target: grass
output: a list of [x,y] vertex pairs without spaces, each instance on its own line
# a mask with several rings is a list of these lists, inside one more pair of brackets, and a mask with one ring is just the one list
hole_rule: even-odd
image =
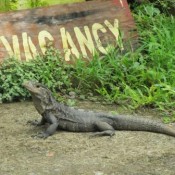
[[44,6],[46,6],[60,4],[74,3],[79,2],[83,2],[86,0],[48,0],[50,1],[42,0],[23,0],[23,2],[20,0],[21,1],[15,0],[12,1],[8,0],[0,0],[3,2],[0,2],[0,12],[15,10],[27,9],[32,8]]
[[73,3],[79,2],[83,2],[86,0],[50,0],[49,3],[51,5],[56,4],[60,4]]
[[36,79],[45,84],[54,92],[63,96],[73,90],[78,95],[88,98],[90,94],[94,96],[97,96],[104,101],[128,107],[134,110],[144,107],[161,110],[165,122],[175,121],[175,47],[175,21],[174,17],[161,12],[151,4],[147,4],[136,7],[134,12],[134,16],[137,26],[140,38],[140,47],[133,52],[131,51],[123,55],[114,48],[109,49],[108,54],[103,57],[103,59],[99,59],[98,52],[88,64],[79,58],[74,66],[64,64],[59,54],[56,50],[52,49],[48,51],[44,58],[40,57],[30,62],[24,62],[20,63],[16,60],[7,60],[1,65],[0,72],[0,99],[2,102],[28,98],[29,94],[21,87],[21,83],[26,79]]

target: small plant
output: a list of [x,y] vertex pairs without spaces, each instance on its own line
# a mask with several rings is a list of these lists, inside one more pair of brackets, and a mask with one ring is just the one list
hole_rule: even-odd
[[71,87],[71,83],[69,77],[70,70],[71,66],[68,66],[63,63],[63,59],[62,59],[57,51],[52,49],[49,49],[44,57],[39,56],[35,59],[30,61],[31,62],[23,62],[19,61],[15,58],[7,59],[3,62],[0,68],[0,101],[2,102],[11,101],[28,98],[29,96],[28,92],[22,87],[22,83],[26,80],[36,80],[42,82],[42,83],[47,85],[53,92],[59,91],[61,93],[66,93],[67,90]]
[[50,5],[45,1],[41,0],[30,0],[29,2],[29,6],[32,8],[41,7]]

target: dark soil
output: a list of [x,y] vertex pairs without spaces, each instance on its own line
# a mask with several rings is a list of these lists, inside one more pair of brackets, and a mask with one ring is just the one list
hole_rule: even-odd
[[[20,102],[22,103],[2,104],[0,106],[0,175],[175,175],[175,138],[161,134],[142,132],[116,131],[116,135],[112,138],[106,137],[96,137],[90,138],[91,133],[81,133],[59,132],[45,140],[41,139],[37,139],[31,136],[45,128],[38,128],[26,124],[28,120],[40,118],[33,106],[31,102]],[[106,107],[101,105],[97,105],[85,103],[81,103],[81,108],[85,107],[106,110],[115,110],[115,107]]]

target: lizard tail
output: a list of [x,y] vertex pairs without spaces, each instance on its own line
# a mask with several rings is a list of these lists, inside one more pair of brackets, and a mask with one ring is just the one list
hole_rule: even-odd
[[140,131],[146,131],[151,132],[160,133],[175,137],[175,128],[174,128],[171,126],[166,125],[162,123],[156,122],[151,120],[140,118],[138,118],[121,116],[119,117],[120,118],[116,117],[116,120],[114,128],[116,128],[116,130],[123,130]]

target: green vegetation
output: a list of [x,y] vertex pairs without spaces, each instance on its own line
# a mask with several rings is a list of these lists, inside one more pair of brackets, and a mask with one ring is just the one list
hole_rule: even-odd
[[47,85],[55,94],[63,96],[73,91],[80,96],[87,98],[90,94],[105,101],[129,107],[134,110],[139,108],[146,107],[161,110],[165,122],[175,121],[175,115],[174,111],[175,107],[175,29],[175,18],[165,13],[161,13],[159,9],[154,7],[152,4],[146,4],[137,7],[134,11],[134,17],[136,21],[140,38],[140,47],[135,51],[122,54],[114,48],[110,48],[107,55],[103,56],[103,59],[99,59],[98,53],[93,57],[92,61],[88,63],[80,59],[77,60],[75,66],[64,64],[63,59],[60,55],[59,52],[51,48],[49,49],[44,57],[41,56],[29,62],[20,62],[14,59],[8,59],[3,62],[0,68],[0,101],[4,102],[25,99],[29,97],[28,93],[21,85],[24,80],[31,79],[35,79]]
[[71,3],[82,2],[86,0],[49,0],[49,3],[50,5],[55,4],[62,4]]
[[54,92],[59,91],[65,93],[66,93],[64,89],[68,90],[71,85],[70,77],[68,76],[71,69],[71,66],[68,65],[63,63],[63,59],[59,56],[59,52],[53,49],[49,49],[44,57],[38,57],[35,59],[29,62],[22,62],[18,60],[13,58],[9,59],[6,59],[2,64],[0,68],[0,101],[3,102],[9,102],[22,99],[25,99],[29,97],[29,95],[22,86],[22,84],[25,80],[34,79],[32,80],[37,80],[45,84]]
[[78,2],[82,2],[85,0],[48,0],[50,1],[44,0],[1,0],[0,3],[0,12],[15,10],[26,9],[38,7],[48,6],[51,5],[60,4],[73,3]]

